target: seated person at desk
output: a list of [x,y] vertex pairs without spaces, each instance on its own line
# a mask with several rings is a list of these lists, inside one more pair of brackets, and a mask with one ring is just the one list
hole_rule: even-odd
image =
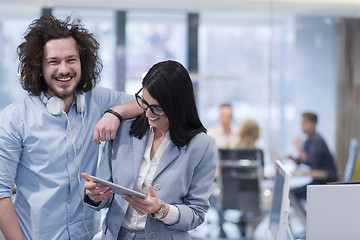
[[[296,158],[290,155],[287,157],[294,161],[297,164],[303,163],[308,165],[313,170],[320,170],[324,171],[326,176],[320,179],[316,179],[316,176],[311,184],[320,184],[328,182],[332,182],[337,180],[336,169],[334,161],[332,156],[323,138],[316,132],[317,116],[316,114],[307,112],[302,115],[302,131],[308,136],[304,144],[304,147],[301,146],[301,142],[298,137],[295,141],[295,145],[300,154],[298,158]],[[299,200],[306,199],[306,186],[300,188],[292,190],[292,191]]]
[[106,143],[97,175],[99,177],[146,194],[147,198],[114,195],[113,190],[92,181],[89,175],[82,173],[86,181],[85,186],[85,201],[97,209],[105,207],[110,207],[103,225],[103,239],[129,239],[131,235],[135,240],[152,238],[159,239],[191,239],[188,232],[201,224],[209,207],[209,198],[212,192],[217,160],[217,152],[214,139],[206,134],[206,130],[200,120],[197,112],[191,79],[187,71],[180,63],[173,61],[166,61],[155,64],[148,72],[143,80],[143,86],[135,96],[140,107],[145,111],[136,119],[126,120],[121,123],[116,139]]
[[233,129],[232,125],[233,117],[233,113],[231,105],[226,103],[227,104],[222,104],[220,107],[220,112],[219,119],[220,125],[217,126],[213,128],[210,128],[208,132],[209,135],[215,138],[217,148],[219,149],[226,148],[234,148],[238,140],[237,132]]
[[255,120],[247,119],[249,120],[245,120],[241,125],[239,132],[239,136],[240,140],[237,144],[236,147],[239,148],[255,148],[255,143],[256,141],[259,137],[259,127]]

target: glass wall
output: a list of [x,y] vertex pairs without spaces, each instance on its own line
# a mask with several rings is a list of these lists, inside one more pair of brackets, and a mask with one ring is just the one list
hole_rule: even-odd
[[[267,122],[269,117],[269,74],[269,50],[271,38],[271,28],[269,24],[269,20],[266,15],[257,16],[254,22],[244,19],[241,14],[235,13],[231,14],[227,13],[204,13],[200,15],[199,36],[199,107],[202,118],[209,128],[218,123],[218,108],[223,103],[229,103],[233,106],[234,120],[234,127],[237,127],[241,121],[250,118],[257,120],[261,124]],[[263,142],[265,132],[262,126],[261,138]]]
[[128,11],[126,17],[126,73],[127,79],[125,87],[127,93],[135,93],[140,88],[143,75],[145,73],[150,69],[152,65],[158,62],[170,59],[180,62],[185,66],[187,66],[187,45],[186,41],[187,37],[187,23],[186,14],[183,12],[173,12],[141,11]]
[[284,159],[287,154],[294,153],[293,141],[297,136],[301,136],[300,122],[302,111],[315,111],[319,116],[319,132],[323,135],[333,151],[335,138],[336,80],[336,26],[333,18],[307,16],[279,15],[270,20],[268,15],[255,15],[245,20],[242,14],[216,13],[202,13],[201,17],[199,33],[199,106],[201,117],[208,127],[214,126],[218,120],[218,108],[223,103],[232,103],[234,114],[234,127],[238,127],[241,122],[246,119],[254,119],[259,123],[261,130],[258,146],[264,149],[267,154],[267,160]]
[[20,6],[8,5],[2,5],[0,4],[0,57],[0,110],[4,108],[5,106],[26,96],[26,92],[22,90],[17,76],[18,71],[17,46],[22,42],[24,33],[27,27],[32,21],[40,15],[41,10],[40,6],[32,5],[25,5]]

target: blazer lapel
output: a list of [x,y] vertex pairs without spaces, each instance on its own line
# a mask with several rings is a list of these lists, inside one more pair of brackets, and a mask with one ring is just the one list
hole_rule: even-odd
[[135,178],[135,182],[139,173],[140,168],[143,158],[145,150],[148,137],[149,133],[147,132],[146,132],[142,139],[136,138],[138,137],[133,137],[133,155],[134,159],[133,166],[134,166],[133,171]]
[[153,178],[153,182],[159,174],[168,166],[175,160],[180,156],[181,152],[181,148],[180,148],[175,145],[170,141],[170,142],[162,157],[158,167]]

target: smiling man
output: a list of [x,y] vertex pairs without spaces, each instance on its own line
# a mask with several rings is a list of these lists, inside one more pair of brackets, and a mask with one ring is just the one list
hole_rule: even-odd
[[[82,26],[80,20],[70,22],[70,17],[63,21],[48,15],[35,20],[29,27],[25,36],[25,41],[18,47],[20,78],[22,86],[29,94],[27,98],[6,107],[0,114],[0,228],[6,239],[91,239],[99,229],[100,219],[98,213],[83,204],[83,181],[80,177],[81,172],[95,174],[98,156],[98,147],[93,140],[93,132],[95,141],[114,139],[121,118],[135,117],[142,112],[132,96],[96,86],[102,67],[97,51],[99,47],[93,35]],[[103,115],[102,121],[109,127],[105,129],[100,127],[94,133],[94,127]],[[14,202],[10,201],[14,185],[18,186]]]
[[43,74],[44,79],[48,88],[48,93],[52,96],[57,96],[63,99],[66,105],[65,112],[69,112],[70,107],[73,100],[74,92],[79,82],[81,75],[81,68],[80,59],[77,48],[75,39],[73,37],[64,38],[51,40],[46,43],[44,47]]

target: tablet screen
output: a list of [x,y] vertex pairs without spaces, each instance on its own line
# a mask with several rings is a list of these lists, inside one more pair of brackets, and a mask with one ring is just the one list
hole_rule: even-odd
[[100,178],[94,176],[90,176],[92,180],[103,184],[107,186],[108,186],[113,189],[115,193],[121,195],[126,194],[132,196],[137,196],[142,198],[146,198],[148,196],[144,194],[128,188],[118,185]]

